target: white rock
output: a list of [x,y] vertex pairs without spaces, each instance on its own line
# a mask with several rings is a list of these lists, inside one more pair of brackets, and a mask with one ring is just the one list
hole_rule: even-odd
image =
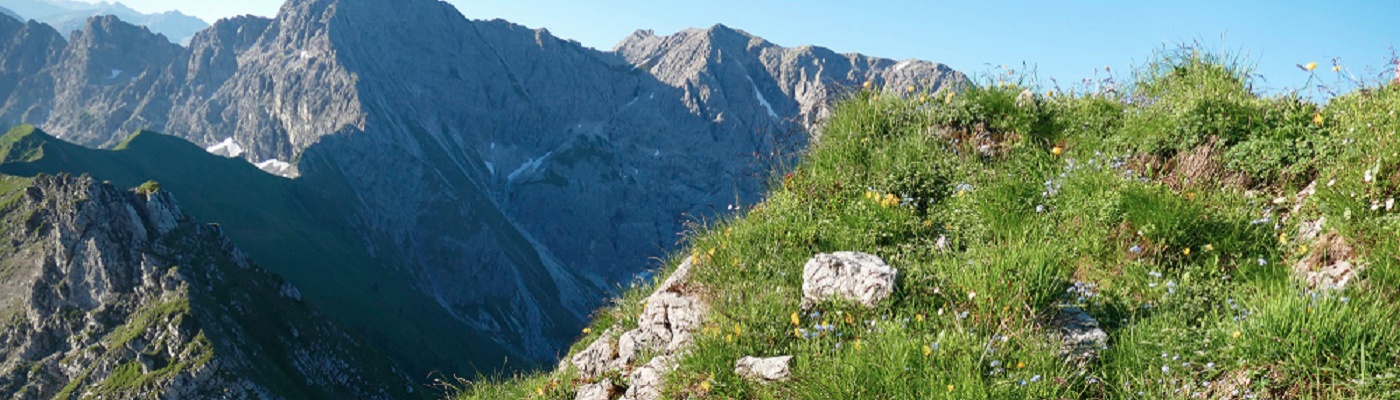
[[803,305],[839,298],[843,298],[855,301],[867,307],[872,307],[889,296],[893,292],[898,273],[877,256],[856,252],[838,252],[830,254],[823,253],[817,255],[807,262],[803,271]]
[[790,363],[793,356],[786,356],[767,358],[759,358],[746,356],[737,361],[735,369],[735,373],[741,377],[751,380],[765,382],[787,381],[791,378]]
[[611,380],[606,379],[600,382],[586,385],[579,388],[578,392],[576,393],[575,400],[610,400],[615,394],[616,387]]

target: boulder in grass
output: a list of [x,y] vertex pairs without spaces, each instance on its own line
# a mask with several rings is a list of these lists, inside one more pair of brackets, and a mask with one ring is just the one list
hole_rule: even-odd
[[855,252],[820,253],[807,262],[803,271],[803,307],[819,302],[836,299],[848,299],[871,308],[888,297],[893,293],[898,273],[896,269],[889,266],[879,257],[871,254]]
[[775,382],[786,381],[791,379],[790,363],[793,356],[783,356],[768,358],[744,357],[736,362],[735,373],[741,377],[752,381],[767,382]]

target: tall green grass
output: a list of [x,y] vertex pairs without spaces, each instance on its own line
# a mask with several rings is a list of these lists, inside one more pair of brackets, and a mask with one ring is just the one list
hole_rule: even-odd
[[[960,93],[917,93],[906,98],[865,91],[840,104],[819,140],[794,170],[775,181],[767,201],[730,218],[695,228],[685,253],[702,259],[691,276],[707,288],[713,310],[692,351],[667,381],[671,398],[807,399],[1068,398],[1393,398],[1400,395],[1400,302],[1400,209],[1386,209],[1387,199],[1400,196],[1400,86],[1370,87],[1317,105],[1294,94],[1266,97],[1254,92],[1248,66],[1233,57],[1183,49],[1165,53],[1136,72],[1134,82],[1110,91],[1030,93],[1016,76],[1000,77]],[[814,253],[852,250],[878,254],[901,272],[895,295],[872,310],[839,301],[800,308],[801,267]],[[1289,271],[1309,245],[1296,239],[1297,223],[1326,216],[1325,231],[1335,231],[1356,248],[1356,262],[1367,265],[1359,280],[1343,291],[1311,291]],[[1083,308],[1100,321],[1111,339],[1097,361],[1082,365],[1062,362],[1050,318],[1067,305]],[[573,376],[568,371],[461,385],[453,395],[459,398],[572,398]],[[739,357],[793,355],[793,381],[774,384],[747,383],[732,372]],[[613,322],[633,319],[648,289],[638,287],[602,316],[583,339],[590,340]],[[1210,149],[1212,173],[1183,180],[1182,161],[1202,148]],[[1314,181],[1317,193],[1294,214],[1295,193]]]

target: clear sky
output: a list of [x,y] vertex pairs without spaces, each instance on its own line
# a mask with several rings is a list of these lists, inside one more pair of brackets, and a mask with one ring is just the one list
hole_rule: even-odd
[[[1108,65],[1117,73],[1148,59],[1155,48],[1193,41],[1246,56],[1265,79],[1261,86],[1271,92],[1303,86],[1309,76],[1295,65],[1318,62],[1317,77],[1330,83],[1339,75],[1331,71],[1332,60],[1338,57],[1348,72],[1372,78],[1394,67],[1388,65],[1394,47],[1400,46],[1400,1],[1232,1],[1228,0],[1112,1],[968,1],[888,0],[842,1],[826,0],[448,0],[470,19],[502,18],[534,28],[545,27],[556,35],[605,51],[636,29],[653,29],[659,34],[668,34],[687,27],[706,27],[718,23],[745,30],[783,46],[814,44],[842,51],[899,59],[916,58],[939,62],[975,76],[989,72],[996,64],[1019,68],[1023,62],[1034,66],[1043,81],[1053,77],[1065,84],[1091,77]],[[209,20],[241,14],[274,15],[282,0],[122,0],[143,13],[175,9]]]

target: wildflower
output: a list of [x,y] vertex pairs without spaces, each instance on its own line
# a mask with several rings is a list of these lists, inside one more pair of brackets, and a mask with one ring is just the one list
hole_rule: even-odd
[[1204,250],[1207,251],[1213,251],[1214,249],[1213,245],[1211,244],[1207,244],[1204,246]]
[[1132,245],[1134,246],[1130,247],[1129,252],[1134,253],[1139,253],[1143,250],[1142,249],[1139,245]]
[[968,296],[969,301],[974,300],[977,295],[975,291],[971,291],[973,292],[969,292],[967,296]]
[[582,329],[582,333],[584,334],[588,334],[592,331],[590,327],[586,327]]
[[1300,245],[1298,249],[1298,253],[1301,255],[1302,254],[1306,254],[1309,250],[1307,246],[1305,245]]
[[923,221],[923,227],[926,228],[932,228],[934,224],[932,220],[931,219],[927,219]]
[[854,349],[856,350],[860,350],[861,346],[861,340],[857,337],[853,342]]
[[1257,259],[1257,262],[1259,266],[1264,266],[1267,264],[1267,260],[1261,257]]
[[862,85],[864,89],[870,89],[872,85],[872,81],[871,80],[867,80]]
[[1189,256],[1191,253],[1191,249],[1188,247],[1183,250],[1183,254],[1187,256]]
[[924,322],[925,319],[924,314],[920,313],[916,314],[915,318],[917,322]]
[[910,86],[907,88],[907,92],[912,93],[916,90],[914,86]]
[[1333,66],[1332,71],[1335,72],[1339,72],[1341,68],[1342,68],[1340,64],[1337,64]]
[[1323,115],[1319,113],[1315,113],[1312,120],[1316,125],[1321,126],[1323,125],[1324,121]]
[[735,336],[732,334],[727,334],[725,339],[726,341],[726,343],[733,343],[735,339]]
[[798,312],[794,311],[790,316],[791,323],[795,326],[800,326],[800,318]]
[[1041,375],[1037,374],[1032,377],[1030,381],[1033,383],[1036,382],[1040,381],[1042,379]]
[[1017,369],[1024,369],[1026,365],[1024,362],[1018,362],[1016,366]]
[[1305,71],[1309,72],[1313,71],[1317,67],[1317,63],[1315,62],[1309,62],[1311,63],[1297,65],[1299,68],[1304,70]]
[[953,384],[949,384],[948,386],[947,384],[947,391],[950,392],[954,391],[955,387]]
[[950,91],[945,95],[945,103],[950,104],[953,100],[957,93]]
[[537,387],[536,390],[537,395],[542,396],[544,395],[544,389],[541,387]]
[[925,357],[929,357],[930,356],[932,352],[932,348],[928,345],[924,345],[922,350]]
[[1239,338],[1242,334],[1240,331],[1236,330],[1231,334],[1232,336],[1232,338]]

